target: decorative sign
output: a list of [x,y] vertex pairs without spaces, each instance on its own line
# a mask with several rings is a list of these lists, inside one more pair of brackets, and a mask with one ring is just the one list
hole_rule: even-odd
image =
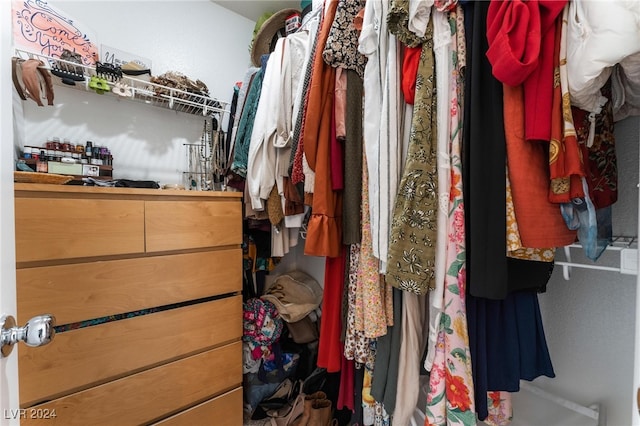
[[139,69],[151,69],[151,60],[149,59],[138,56],[131,53],[125,52],[113,47],[102,44],[101,47],[101,62],[111,64],[117,66],[122,66],[129,63],[133,63],[139,67]]
[[64,49],[80,54],[84,64],[90,66],[94,64],[98,57],[98,48],[94,43],[95,37],[79,25],[65,13],[49,5],[46,0],[12,0],[12,24],[15,47],[50,57],[60,57]]

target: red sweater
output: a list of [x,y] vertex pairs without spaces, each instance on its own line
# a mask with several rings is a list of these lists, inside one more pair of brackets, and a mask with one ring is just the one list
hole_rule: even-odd
[[500,81],[510,86],[524,85],[525,119],[525,139],[549,141],[551,136],[551,117],[553,90],[553,58],[555,39],[555,23],[568,0],[512,0],[508,1],[491,0],[487,18],[487,37],[489,44],[487,57],[492,65],[492,73]]

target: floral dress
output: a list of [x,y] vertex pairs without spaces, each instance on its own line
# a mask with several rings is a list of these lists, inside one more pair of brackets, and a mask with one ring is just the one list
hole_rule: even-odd
[[[427,401],[425,425],[475,425],[474,392],[466,317],[465,300],[466,282],[465,259],[465,235],[464,208],[462,188],[461,141],[462,122],[460,93],[462,77],[460,73],[464,65],[464,54],[458,54],[460,37],[453,37],[451,77],[449,86],[451,98],[450,115],[451,145],[450,149],[451,181],[449,201],[448,232],[446,259],[447,270],[445,278],[444,307],[440,321],[435,357],[431,370]],[[456,12],[452,12],[449,17],[452,31],[456,31],[458,16],[462,17],[462,11],[459,6]]]
[[347,317],[346,332],[344,346],[344,355],[347,360],[354,360],[357,364],[362,364],[366,363],[369,353],[369,339],[365,336],[364,331],[356,330],[356,306],[357,284],[357,276],[360,253],[360,244],[352,244],[350,247],[348,283],[347,292]]
[[[431,370],[427,400],[425,425],[475,425],[477,421],[474,405],[474,390],[467,324],[465,300],[466,289],[465,248],[465,225],[462,178],[461,149],[462,133],[463,78],[462,74],[465,66],[464,16],[462,8],[458,5],[455,11],[450,13],[449,20],[453,38],[451,78],[449,87],[450,91],[450,134],[451,142],[450,151],[451,173],[447,251],[446,257],[447,271],[445,278],[444,309],[441,317],[435,356]],[[512,415],[510,394],[506,392],[489,392],[487,396],[489,414],[485,422],[494,425],[506,425],[510,420]]]
[[367,338],[376,338],[387,334],[387,325],[392,325],[392,309],[389,302],[390,288],[386,285],[379,272],[379,264],[378,259],[374,257],[369,208],[368,171],[365,157],[365,167],[363,167],[362,204],[362,240],[358,266],[355,308],[356,315],[355,322],[355,330],[362,331]]

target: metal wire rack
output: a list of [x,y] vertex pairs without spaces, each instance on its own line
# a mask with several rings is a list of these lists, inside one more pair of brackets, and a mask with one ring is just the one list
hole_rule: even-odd
[[[229,103],[214,98],[158,84],[129,76],[124,75],[120,77],[105,79],[110,89],[106,93],[128,100],[173,110],[183,113],[206,116],[204,117],[228,113],[227,107]],[[97,68],[23,50],[15,49],[16,57],[23,59],[37,59],[43,62],[43,67],[51,71],[53,75],[53,80],[55,84],[86,91],[93,91],[90,87],[92,77],[97,76]]]

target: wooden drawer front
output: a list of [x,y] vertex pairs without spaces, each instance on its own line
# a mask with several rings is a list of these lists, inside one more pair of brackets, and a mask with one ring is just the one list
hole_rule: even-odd
[[147,201],[145,209],[146,237],[146,248],[148,252],[152,252],[232,245],[238,245],[242,242],[241,205],[240,201]]
[[241,341],[145,371],[33,407],[49,413],[55,410],[56,417],[45,421],[27,418],[21,421],[21,425],[59,425],[63,426],[136,425],[155,421],[200,403],[220,393],[239,386],[242,380],[242,348]]
[[[26,406],[129,374],[171,360],[207,349],[225,342],[240,340],[242,333],[242,296],[227,298],[79,329],[57,334],[51,344],[38,348],[21,347],[19,353],[20,402],[22,406]],[[235,361],[241,368],[241,358]]]
[[238,388],[233,390],[166,419],[154,424],[160,426],[182,426],[205,425],[228,426],[241,426],[243,423],[243,399],[242,388]]
[[56,317],[57,324],[67,324],[89,319],[212,296],[242,291],[242,257],[241,248],[184,254],[32,268],[17,269],[18,321],[21,325],[36,314],[51,313]]
[[62,199],[37,198],[39,199],[17,198],[15,202],[16,237],[16,261],[20,262],[135,253],[144,253],[144,202],[136,200]]

